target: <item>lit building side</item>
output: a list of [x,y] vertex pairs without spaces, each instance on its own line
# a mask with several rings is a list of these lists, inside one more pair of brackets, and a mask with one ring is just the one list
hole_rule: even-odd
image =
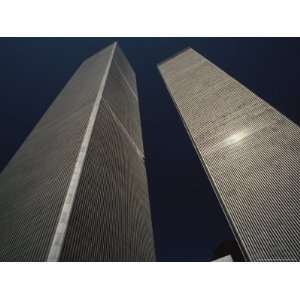
[[298,126],[244,86],[192,49],[188,49],[161,63],[159,69],[170,94],[209,178],[234,234],[246,259],[252,261],[300,261],[300,131]]

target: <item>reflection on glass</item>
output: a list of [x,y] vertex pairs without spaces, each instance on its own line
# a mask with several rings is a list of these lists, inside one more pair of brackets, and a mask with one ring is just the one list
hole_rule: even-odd
[[230,145],[238,143],[244,138],[245,138],[248,134],[246,130],[242,130],[244,131],[241,131],[237,133],[233,134],[224,140],[224,142],[226,145]]

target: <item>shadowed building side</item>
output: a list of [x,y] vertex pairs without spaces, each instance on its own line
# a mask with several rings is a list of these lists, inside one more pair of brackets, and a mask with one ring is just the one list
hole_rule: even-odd
[[300,132],[299,127],[241,84],[192,49],[187,49],[171,59],[165,61],[159,65],[160,72],[189,134],[199,157],[206,171],[235,236],[246,259],[253,261],[300,261],[300,204],[299,200],[300,192]]
[[78,188],[62,253],[61,260],[70,261],[87,260],[98,261],[151,261],[155,259],[150,209],[148,196],[147,179],[145,169],[140,117],[135,75],[118,47],[113,57],[94,127]]
[[[122,261],[133,260],[154,260],[154,248],[142,143],[138,101],[137,95],[133,106],[128,92],[124,87],[128,80],[136,94],[135,75],[121,50],[114,44],[86,60],[75,73],[0,175],[0,261],[26,261],[65,260],[118,260]],[[115,81],[114,89],[109,94],[108,87],[117,60],[123,70],[124,78],[118,77]],[[117,105],[123,109],[119,112],[115,111],[111,101],[120,101]]]

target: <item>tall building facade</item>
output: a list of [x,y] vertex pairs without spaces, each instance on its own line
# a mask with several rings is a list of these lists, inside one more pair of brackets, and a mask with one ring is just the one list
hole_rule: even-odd
[[161,63],[159,69],[169,92],[188,132],[199,157],[204,167],[239,245],[246,259],[252,261],[300,261],[300,130],[298,126],[244,86],[192,49],[187,49],[177,55]]
[[0,175],[0,261],[153,261],[155,256],[142,137],[138,95],[135,74],[120,48],[115,43],[84,61]]

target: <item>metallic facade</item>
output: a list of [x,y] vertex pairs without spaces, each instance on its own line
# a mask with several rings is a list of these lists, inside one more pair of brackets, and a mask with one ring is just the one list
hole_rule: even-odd
[[200,159],[209,177],[226,216],[246,259],[252,261],[300,261],[300,131],[299,127],[255,94],[192,49],[187,49],[159,65],[159,69],[162,76],[194,145]]
[[140,116],[135,74],[118,45],[114,44],[84,61],[0,175],[0,261],[151,261],[155,260],[154,245],[145,168]]

